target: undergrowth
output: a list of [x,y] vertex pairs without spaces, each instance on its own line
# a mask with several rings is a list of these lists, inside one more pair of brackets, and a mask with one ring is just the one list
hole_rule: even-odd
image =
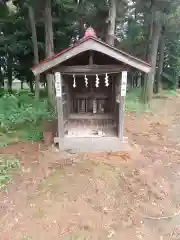
[[39,102],[35,101],[33,97],[28,95],[23,94],[22,96],[21,94],[11,95],[5,94],[4,96],[0,98],[0,128],[5,131],[18,128],[25,124],[26,125],[31,124],[31,125],[43,120],[52,118],[52,114],[48,109],[48,105],[46,100],[40,101]]
[[17,137],[23,140],[40,141],[42,138],[42,122],[45,120],[49,120],[54,118],[53,113],[49,110],[48,105],[47,99],[45,98],[40,99],[40,101],[36,101],[33,96],[26,91],[21,92],[12,94],[11,95],[6,93],[0,97],[0,147],[4,147],[12,142],[17,139]]
[[146,112],[150,110],[148,105],[143,103],[142,104],[141,97],[141,89],[137,88],[139,89],[134,89],[129,91],[127,94],[126,98],[125,99],[125,107],[126,111],[131,112]]
[[41,126],[32,126],[27,129],[20,130],[15,132],[15,135],[19,137],[19,138],[23,140],[34,141],[41,141],[43,138],[43,130]]
[[[133,89],[128,92],[125,101],[125,105],[126,111],[131,112],[147,112],[152,111],[151,106],[151,104],[144,104],[141,99],[141,88],[135,89]],[[154,94],[154,98],[166,98],[176,96],[180,96],[180,95],[177,91],[170,89],[166,89],[168,90],[163,90],[158,94]]]
[[6,190],[7,189],[7,185],[12,181],[12,171],[16,169],[19,169],[20,165],[18,160],[14,159],[9,159],[3,155],[0,155],[0,189]]
[[7,147],[9,144],[18,142],[18,140],[17,136],[12,137],[14,136],[9,136],[9,134],[1,133],[0,131],[0,148]]
[[32,240],[32,238],[30,236],[24,235],[21,240]]
[[179,96],[179,93],[175,90],[172,89],[168,90],[164,90],[159,93],[159,96],[166,97]]

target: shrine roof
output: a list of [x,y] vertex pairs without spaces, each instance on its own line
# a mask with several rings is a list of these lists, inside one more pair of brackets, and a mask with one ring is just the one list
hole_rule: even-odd
[[52,56],[45,59],[35,66],[31,68],[34,74],[34,75],[38,75],[53,68],[69,59],[70,59],[81,53],[88,51],[95,51],[106,55],[122,63],[133,67],[137,69],[147,73],[151,71],[151,66],[146,62],[128,53],[114,47],[108,44],[97,38],[95,31],[91,28],[88,28],[85,33],[84,37],[71,46]]

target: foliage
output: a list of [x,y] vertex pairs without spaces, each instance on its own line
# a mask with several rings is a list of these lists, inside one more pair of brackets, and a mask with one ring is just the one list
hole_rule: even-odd
[[[145,0],[123,1],[117,0],[116,36],[120,41],[117,46],[139,57],[147,60],[148,51],[151,45],[149,37],[150,33],[149,30],[152,20],[154,23],[161,22],[165,29],[165,46],[164,76],[171,76],[171,79],[163,76],[163,80],[171,81],[171,85],[175,86],[180,68],[180,40],[179,42],[180,33],[179,29],[180,9],[178,0],[171,1],[167,0]],[[0,87],[5,76],[11,81],[12,75],[23,81],[27,81],[30,85],[33,93],[33,85],[34,77],[30,69],[33,64],[33,53],[32,36],[28,14],[28,6],[32,6],[35,13],[35,17],[38,42],[39,58],[40,60],[44,58],[45,54],[44,17],[44,0],[34,1],[36,0],[15,0],[11,1],[16,5],[16,10],[12,12],[12,6],[6,4],[8,0],[4,0],[0,2]],[[108,21],[108,13],[111,1],[103,0],[91,0],[87,1],[83,0],[79,1],[73,0],[52,0],[52,12],[54,36],[55,53],[69,46],[70,44],[83,36],[85,27],[91,26],[95,28],[99,37],[105,40],[107,31]],[[41,81],[45,82],[45,78],[42,76]],[[157,52],[157,57],[160,55]],[[157,65],[160,63],[157,60]],[[15,122],[18,122],[15,117]],[[12,119],[10,122],[14,122]]]
[[28,127],[28,126],[37,124],[39,122],[47,119],[51,119],[53,118],[53,114],[48,110],[48,105],[46,100],[43,100],[39,102],[36,102],[31,95],[26,94],[22,93],[23,94],[19,93],[12,95],[6,94],[2,97],[0,99],[0,126],[1,130],[5,131],[16,129],[19,127],[24,126]]
[[3,155],[0,155],[0,189],[6,189],[8,184],[12,181],[12,175],[11,177],[12,171],[12,170],[17,169],[20,167],[20,164],[18,160],[12,159],[14,160],[9,159]]
[[[127,112],[147,112],[152,111],[151,106],[148,104],[143,104],[141,101],[141,90],[139,89],[134,89],[130,91],[127,94],[125,101],[125,108]],[[178,92],[177,91],[168,89],[169,90],[164,90],[160,92],[160,93],[155,96],[155,98],[166,98],[170,97],[175,96],[179,97],[180,96]]]
[[24,128],[21,132],[17,133],[21,139],[31,141],[38,142],[42,140],[43,138],[43,132],[42,127],[38,126],[35,126],[31,127],[27,129]]
[[140,101],[141,97],[141,90],[139,89],[134,89],[136,90],[132,90],[127,93],[127,96],[125,100],[125,108],[127,112],[145,112],[150,110],[149,107],[149,105],[145,104],[144,104]]
[[20,239],[23,240],[32,240],[32,237],[25,235]]
[[178,92],[174,90],[166,90],[162,91],[159,95],[161,97],[170,97],[174,96],[179,97],[180,96]]
[[11,136],[11,134],[7,134],[0,132],[0,148],[6,147],[10,144],[18,142],[18,140],[17,136]]

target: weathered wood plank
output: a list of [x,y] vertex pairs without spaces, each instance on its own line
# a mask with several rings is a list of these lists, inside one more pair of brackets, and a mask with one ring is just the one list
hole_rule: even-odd
[[75,75],[94,74],[92,75],[97,74],[114,73],[118,73],[124,70],[127,70],[128,68],[127,66],[117,65],[78,65],[80,66],[76,65],[78,66],[65,66],[57,67],[56,71],[58,71],[62,73],[63,74],[77,74]]
[[91,93],[72,93],[73,100],[74,99],[80,99],[93,98],[91,97],[98,99],[105,99],[109,97],[109,95],[105,93],[93,93],[89,92]]
[[91,65],[92,67],[93,63],[93,59],[94,55],[93,57],[94,53],[93,51],[90,51],[89,61],[89,65]]
[[[63,107],[62,96],[60,97],[56,97],[57,104],[57,108],[58,122],[58,137],[60,138],[64,138],[64,127],[63,112]],[[62,75],[58,72],[56,72],[55,75],[55,82],[57,78],[60,78],[61,84],[61,88],[62,86]]]
[[149,73],[151,70],[151,66],[145,62],[128,54],[108,45],[105,43],[97,39],[92,39],[90,38],[89,40],[83,41],[78,45],[75,47],[73,47],[66,51],[62,54],[57,55],[57,56],[43,62],[32,69],[34,75],[37,75],[44,72],[49,70],[57,66],[67,60],[83,52],[88,51],[96,51],[109,56],[110,57],[120,62],[128,65],[138,69],[144,72]]
[[118,136],[122,142],[124,139],[124,119],[125,103],[125,96],[122,96],[121,93],[122,78],[122,74],[118,74],[118,80],[117,78],[119,85],[119,89],[120,95],[119,104],[117,100],[117,103],[119,107],[119,116],[118,131]]
[[117,114],[118,114],[117,118],[118,120],[117,125],[118,129],[117,127],[118,131],[118,136],[120,139],[121,141],[122,139],[122,123],[123,125],[122,120],[122,116],[123,118],[122,113],[123,115],[122,103],[121,101],[122,99],[120,95],[121,91],[121,73],[117,75],[117,95],[118,97],[116,101],[118,108]]
[[102,120],[100,119],[107,120],[113,120],[114,118],[112,114],[105,114],[107,113],[99,114],[88,113],[86,114],[79,114],[73,113],[75,114],[70,114],[69,116],[69,120],[94,120],[92,119],[97,120]]

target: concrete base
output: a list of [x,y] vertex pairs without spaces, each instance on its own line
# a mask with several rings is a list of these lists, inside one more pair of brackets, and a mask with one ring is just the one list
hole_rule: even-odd
[[70,151],[75,153],[80,152],[116,152],[127,151],[129,150],[129,146],[127,140],[122,142],[119,138],[113,137],[107,138],[109,137],[103,137],[101,138],[65,138],[63,141],[62,145],[59,147],[62,149]]

